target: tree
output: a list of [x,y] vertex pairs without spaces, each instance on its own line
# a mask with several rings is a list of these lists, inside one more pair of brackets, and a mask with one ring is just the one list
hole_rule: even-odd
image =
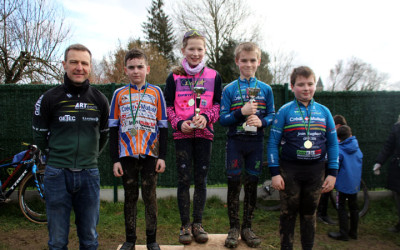
[[348,91],[352,90],[369,91],[378,90],[381,86],[386,84],[388,77],[387,73],[380,73],[369,64],[355,57],[352,57],[346,62],[340,59],[333,69],[330,70],[329,82],[330,82],[330,91],[341,90]]
[[163,0],[153,0],[151,7],[148,11],[148,21],[142,24],[143,31],[146,35],[145,39],[157,47],[159,52],[166,58],[167,58],[170,64],[174,63],[175,59],[173,52],[174,46],[176,42],[173,35],[173,31],[172,24],[168,16],[164,13],[163,8],[164,3]]
[[0,4],[1,8],[0,19],[1,38],[0,43],[0,81],[7,84],[16,83],[44,82],[59,81],[63,77],[60,61],[61,56],[59,49],[61,44],[68,38],[70,31],[69,27],[65,26],[62,10],[58,9],[55,4],[51,4],[46,0],[2,0]]
[[[246,39],[246,32],[241,33],[241,28],[245,20],[249,17],[250,13],[248,6],[246,6],[244,0],[222,0],[218,1],[214,0],[200,0],[198,1],[179,1],[176,8],[174,18],[179,26],[186,31],[190,29],[197,29],[203,33],[207,42],[207,49],[208,65],[216,70],[221,64],[222,48],[232,40],[240,41]],[[256,26],[255,25],[251,31],[256,30]],[[255,39],[248,39],[253,41]]]
[[[156,46],[148,42],[144,42],[139,40],[140,39],[134,40],[132,38],[124,49],[121,45],[112,53],[109,53],[108,57],[104,57],[100,64],[101,68],[104,73],[104,81],[108,82],[121,83],[129,83],[129,80],[126,75],[124,71],[124,60],[126,52],[131,49],[136,48],[142,49],[148,58],[148,62],[150,66],[150,73],[147,77],[146,80],[151,83],[156,84],[160,84],[165,83],[168,73],[168,62],[159,52]],[[98,75],[97,78],[101,78],[101,75]]]
[[285,52],[280,50],[276,50],[269,55],[271,55],[270,68],[272,75],[272,80],[271,82],[275,84],[280,84],[289,83],[290,81],[290,76],[291,72],[294,67],[293,63],[295,56],[294,52]]

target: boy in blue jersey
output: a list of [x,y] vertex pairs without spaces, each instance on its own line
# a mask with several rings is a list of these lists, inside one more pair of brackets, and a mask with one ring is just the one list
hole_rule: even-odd
[[[360,189],[362,170],[362,163],[363,155],[359,147],[358,142],[355,136],[352,136],[351,127],[344,125],[337,128],[337,134],[339,141],[339,170],[336,182],[335,187],[339,194],[338,202],[339,232],[329,232],[328,236],[334,239],[346,241],[350,238],[357,239],[357,232],[359,215],[359,211],[357,201],[357,194]],[[348,201],[348,205],[350,212],[350,229],[349,226],[349,222],[346,207],[346,200]]]
[[[227,135],[228,139],[226,149],[226,168],[228,179],[228,192],[227,196],[228,206],[228,213],[230,224],[230,229],[225,244],[226,247],[231,248],[237,247],[238,243],[239,232],[241,233],[241,237],[249,247],[256,247],[260,245],[261,241],[251,230],[251,222],[257,198],[257,186],[262,165],[263,159],[263,148],[264,128],[272,123],[275,111],[273,95],[271,87],[265,83],[256,79],[255,74],[261,61],[261,51],[257,45],[251,42],[246,42],[238,45],[235,51],[235,61],[238,66],[240,71],[240,75],[239,79],[232,82],[225,87],[222,94],[220,117],[220,125],[229,127]],[[240,231],[239,206],[240,208],[239,195],[243,183],[245,192],[242,227]],[[249,89],[256,89],[255,94],[249,93]],[[249,101],[250,96],[254,98],[254,101]],[[244,174],[242,177],[242,168],[244,168]]]
[[[300,213],[300,228],[302,249],[313,249],[316,220],[316,211],[321,193],[329,192],[334,188],[338,166],[338,146],[334,121],[330,112],[326,107],[314,101],[313,97],[316,89],[315,73],[308,67],[302,66],[293,70],[290,81],[292,90],[295,96],[294,100],[282,106],[277,113],[271,128],[268,146],[268,164],[272,178],[272,187],[280,192],[281,207],[280,226],[281,249],[293,249],[294,230],[297,214]],[[325,171],[325,153],[328,153],[328,161],[327,176],[324,181]]]

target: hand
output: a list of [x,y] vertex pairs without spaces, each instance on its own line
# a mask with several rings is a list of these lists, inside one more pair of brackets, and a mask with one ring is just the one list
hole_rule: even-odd
[[123,176],[124,172],[123,174],[122,166],[120,162],[117,162],[113,164],[113,172],[115,177],[119,177]]
[[195,125],[197,129],[204,129],[206,127],[207,123],[207,122],[206,118],[202,115],[197,115],[199,116],[194,116],[192,119],[192,121]]
[[166,167],[165,160],[161,159],[158,159],[157,162],[155,170],[158,173],[162,173],[164,172]]
[[256,113],[258,105],[257,102],[247,102],[241,109],[241,113],[244,115],[254,115]]
[[381,165],[382,164],[376,163],[373,167],[374,174],[376,175],[380,175],[380,171]]
[[281,175],[277,175],[272,177],[271,187],[275,189],[276,190],[284,190],[285,188],[285,184],[283,179]]
[[251,115],[249,116],[248,116],[246,120],[246,124],[249,126],[262,127],[262,122],[258,116],[256,115]]
[[190,128],[191,121],[187,120],[188,121],[185,121],[182,123],[181,130],[184,134],[188,134],[193,132],[193,128],[191,126]]
[[334,188],[336,180],[336,177],[329,175],[328,175],[325,180],[322,186],[322,193],[326,193],[331,191]]

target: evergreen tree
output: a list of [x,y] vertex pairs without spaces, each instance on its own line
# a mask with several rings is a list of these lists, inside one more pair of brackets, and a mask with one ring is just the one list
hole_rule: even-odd
[[153,0],[151,7],[148,11],[148,21],[142,24],[143,31],[146,36],[146,40],[155,45],[163,56],[168,60],[170,64],[174,62],[175,58],[173,53],[173,49],[175,42],[173,31],[172,24],[168,16],[164,13],[163,8],[164,3],[163,0]]

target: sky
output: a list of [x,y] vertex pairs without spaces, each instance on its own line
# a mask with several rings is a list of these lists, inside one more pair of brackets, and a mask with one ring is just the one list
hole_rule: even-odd
[[[311,67],[324,83],[328,82],[329,72],[339,60],[347,60],[352,57],[356,57],[370,64],[378,71],[389,75],[388,84],[384,89],[391,90],[400,90],[400,71],[399,67],[400,53],[400,33],[397,28],[400,22],[396,0],[278,0],[246,0],[251,14],[249,23],[260,23],[259,33],[261,38],[258,42],[262,49],[270,53],[281,51],[294,54],[294,66],[306,65]],[[142,23],[147,21],[147,10],[151,5],[151,0],[57,0],[64,8],[66,20],[72,27],[72,35],[68,43],[81,43],[87,46],[92,52],[94,59],[99,60],[116,49],[119,44],[125,46],[129,38],[145,38],[141,27]],[[176,0],[164,0],[166,14],[172,16],[171,7]]]

